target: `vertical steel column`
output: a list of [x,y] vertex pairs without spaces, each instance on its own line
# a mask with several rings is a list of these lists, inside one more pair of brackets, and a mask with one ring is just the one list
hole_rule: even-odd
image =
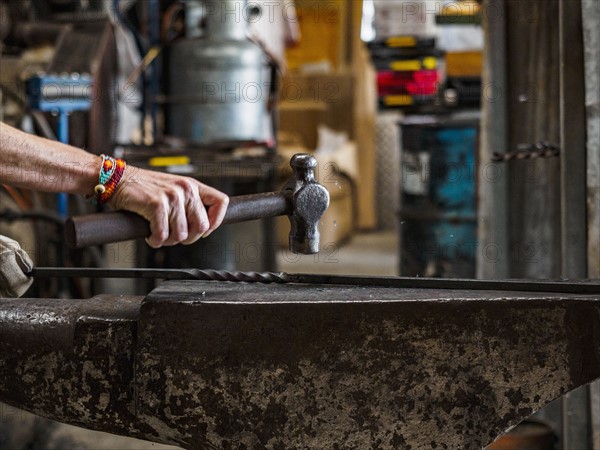
[[483,77],[481,139],[478,169],[478,225],[477,278],[509,278],[508,261],[507,200],[507,167],[491,163],[492,152],[502,152],[507,150],[507,126],[506,107],[508,86],[506,80],[506,0],[488,0],[483,22],[485,46],[483,72]]
[[[561,165],[561,271],[564,278],[585,278],[587,274],[587,231],[586,206],[586,126],[583,60],[583,40],[581,0],[559,0],[560,97]],[[563,445],[565,449],[591,449],[590,428],[590,388],[585,386],[566,395],[563,402]]]
[[594,450],[600,450],[600,381],[596,381],[590,385],[590,410],[591,432],[592,433],[591,440],[591,448]]
[[590,404],[590,389],[589,385],[584,385],[573,391],[566,394],[563,399],[563,450],[592,449],[591,437]]
[[597,0],[582,0],[584,48],[585,80],[585,96],[587,127],[587,189],[588,209],[587,213],[588,235],[588,278],[600,278],[600,87],[598,80],[600,69],[600,5]]
[[559,0],[560,85],[561,177],[562,276],[568,278],[585,278],[587,274],[587,262],[586,195],[585,100],[583,65],[583,38],[581,5],[580,0]]
[[[585,75],[585,94],[587,129],[587,201],[588,207],[587,214],[588,236],[588,277],[600,279],[600,87],[598,83],[598,74],[600,70],[600,55],[598,51],[600,47],[600,6],[597,0],[582,0],[582,10]],[[591,449],[600,450],[600,380],[590,385],[590,409],[592,438]]]

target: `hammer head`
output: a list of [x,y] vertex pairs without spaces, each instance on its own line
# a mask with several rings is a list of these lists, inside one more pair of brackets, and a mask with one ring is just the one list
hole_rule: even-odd
[[285,185],[284,190],[289,190],[292,204],[292,213],[288,215],[291,226],[289,241],[290,250],[295,253],[312,254],[319,252],[319,232],[318,227],[320,219],[329,205],[329,193],[325,187],[315,181],[314,171],[317,166],[316,158],[308,154],[295,154],[290,162],[293,172],[293,178]]

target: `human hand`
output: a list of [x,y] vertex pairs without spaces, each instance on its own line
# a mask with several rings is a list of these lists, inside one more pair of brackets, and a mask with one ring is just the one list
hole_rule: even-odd
[[145,240],[151,247],[172,246],[180,243],[185,245],[192,244],[202,237],[207,237],[220,225],[225,215],[230,198],[225,194],[192,178],[141,169],[128,165],[121,181],[108,202],[111,207],[118,210],[127,210],[137,213],[150,222],[151,236]]
[[22,249],[17,241],[0,235],[0,298],[12,298],[19,297],[24,294],[33,282],[33,278],[27,275],[33,268],[33,263],[27,253]]

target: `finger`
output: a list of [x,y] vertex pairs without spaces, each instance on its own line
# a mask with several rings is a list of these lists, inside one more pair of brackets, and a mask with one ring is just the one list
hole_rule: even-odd
[[225,194],[213,188],[204,185],[201,191],[201,198],[204,205],[208,207],[207,216],[208,214],[209,228],[203,237],[207,237],[209,235],[217,228],[221,225],[226,213],[229,202],[229,197]]
[[206,210],[200,199],[198,189],[194,189],[192,196],[188,201],[186,210],[188,225],[188,238],[182,242],[185,246],[194,243],[203,236],[209,228],[209,222]]
[[149,246],[153,248],[160,248],[165,242],[169,236],[169,223],[167,209],[168,208],[164,203],[160,203],[152,206],[153,210],[153,214],[149,217],[144,217],[149,221],[151,233],[150,237],[146,238],[146,241]]
[[187,239],[188,237],[188,227],[185,206],[183,197],[183,193],[178,190],[177,191],[168,195],[171,201],[170,202],[171,206],[169,214],[169,236],[164,245],[167,246],[173,246]]

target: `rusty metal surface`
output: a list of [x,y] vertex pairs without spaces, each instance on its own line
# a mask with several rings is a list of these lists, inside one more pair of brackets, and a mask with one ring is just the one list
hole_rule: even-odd
[[133,361],[137,322],[142,297],[119,297],[100,296],[85,300],[33,299],[0,299],[0,396],[3,402],[52,419],[88,428],[128,435],[128,428],[133,421]]
[[[154,420],[157,434],[164,436],[178,429],[175,442],[185,446],[205,442],[210,448],[414,448],[480,448],[506,429],[565,391],[600,375],[598,297],[580,297],[468,291],[431,291],[288,285],[268,286],[180,281],[166,283],[147,298],[142,307],[138,360],[138,414]],[[152,352],[161,347],[178,351]]]
[[184,280],[166,282],[145,298],[95,298],[91,300],[0,300],[0,399],[37,413],[81,426],[192,448],[244,449],[401,448],[475,449],[484,446],[509,427],[567,391],[600,377],[600,296],[564,294],[460,290],[431,290],[289,284],[272,285]]

